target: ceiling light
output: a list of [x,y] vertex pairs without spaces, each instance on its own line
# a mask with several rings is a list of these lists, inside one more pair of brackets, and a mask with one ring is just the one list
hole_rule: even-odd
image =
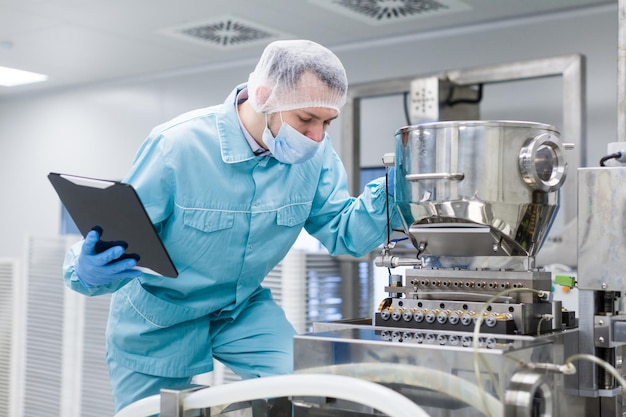
[[47,80],[48,76],[41,74],[0,66],[0,86],[9,87],[32,83],[41,82]]

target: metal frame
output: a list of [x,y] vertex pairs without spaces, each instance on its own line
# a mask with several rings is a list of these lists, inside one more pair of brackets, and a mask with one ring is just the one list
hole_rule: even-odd
[[[353,196],[359,193],[361,142],[360,144],[361,99],[396,94],[402,94],[410,90],[411,82],[417,78],[433,76],[448,80],[458,85],[488,84],[558,76],[562,77],[563,89],[563,124],[561,133],[566,142],[573,144],[574,148],[568,156],[568,177],[563,186],[561,195],[563,203],[559,215],[563,216],[565,225],[575,219],[577,214],[577,169],[586,164],[586,74],[585,57],[579,54],[516,62],[498,65],[447,71],[433,74],[370,82],[351,85],[348,92],[346,104],[342,110],[341,138],[342,142],[342,159],[348,174],[348,185]],[[343,276],[350,278],[342,280],[343,317],[354,318],[358,310],[351,300],[355,300],[355,285],[357,274],[356,262],[342,262]]]
[[[541,59],[515,62],[498,65],[440,72],[423,76],[436,76],[462,86],[498,83],[548,77],[561,76],[563,83],[563,124],[561,132],[565,142],[574,144],[573,157],[568,157],[568,177],[563,186],[563,199],[562,212],[566,223],[576,218],[576,192],[577,188],[576,173],[578,168],[586,165],[586,81],[585,56],[578,54]],[[349,185],[352,194],[358,194],[360,162],[360,120],[361,100],[365,98],[403,93],[409,90],[410,84],[417,76],[350,85],[346,105],[342,111],[342,158],[349,176]]]
[[184,411],[183,407],[185,398],[190,394],[207,387],[202,385],[192,384],[180,387],[160,390],[160,417],[210,417],[210,409],[201,409]]

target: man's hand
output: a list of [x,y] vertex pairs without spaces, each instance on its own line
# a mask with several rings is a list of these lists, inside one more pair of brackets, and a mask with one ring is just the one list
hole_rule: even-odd
[[123,241],[101,241],[102,228],[95,226],[87,235],[83,244],[81,252],[76,263],[75,270],[79,280],[86,287],[105,285],[118,280],[138,277],[142,275],[141,271],[134,269],[140,257],[136,254],[124,254],[128,244]]

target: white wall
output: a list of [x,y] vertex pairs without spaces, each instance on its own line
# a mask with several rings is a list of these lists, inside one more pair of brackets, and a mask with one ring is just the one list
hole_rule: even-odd
[[[184,111],[221,102],[237,83],[245,81],[255,62],[246,61],[219,68],[207,68],[166,76],[154,76],[112,84],[86,87],[0,101],[0,227],[0,257],[21,257],[26,235],[54,235],[58,232],[60,207],[58,200],[45,175],[52,171],[115,179],[124,176],[137,148],[152,127]],[[333,48],[345,64],[350,81],[356,83],[427,74],[446,70],[581,53],[587,57],[588,136],[589,164],[595,165],[606,150],[606,143],[616,140],[617,31],[618,19],[616,5],[540,19],[510,21],[470,28],[358,45],[345,45]],[[483,118],[528,120],[556,124],[560,123],[560,92],[558,85],[545,81],[532,90],[523,85],[500,89],[487,90]],[[379,107],[368,119],[372,127],[366,141],[362,165],[377,165],[383,152],[393,151],[393,132],[404,124],[402,109],[394,104]],[[341,153],[339,131],[336,127],[330,131]]]

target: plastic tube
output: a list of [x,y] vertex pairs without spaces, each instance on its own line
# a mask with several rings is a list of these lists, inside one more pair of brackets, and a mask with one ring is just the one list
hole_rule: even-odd
[[[297,375],[274,376],[240,381],[196,391],[186,396],[183,401],[183,410],[207,408],[256,399],[275,398],[293,396],[314,396],[338,398],[366,405],[384,413],[391,417],[430,417],[421,407],[402,395],[386,387],[375,383],[346,376],[305,374]],[[160,412],[160,395],[154,395],[131,404],[118,412],[114,417],[147,417]]]
[[601,359],[589,354],[576,354],[571,356],[565,361],[565,365],[571,365],[571,362],[575,360],[586,360],[594,363],[602,367],[613,376],[623,389],[626,390],[626,380],[620,374],[611,364]]
[[[447,394],[451,397],[462,401],[488,416],[503,417],[503,408],[502,403],[492,396],[486,393],[474,384],[449,373],[429,368],[402,364],[366,363],[335,365],[298,370],[297,373],[321,373],[336,374],[354,377],[380,383],[400,383],[420,387]],[[483,402],[482,394],[487,399]]]
[[[479,362],[483,364],[488,373],[493,385],[495,388],[499,398],[503,398],[503,394],[496,380],[493,372],[484,358],[480,353],[479,349],[479,340],[480,328],[485,314],[489,305],[500,297],[515,292],[532,292],[541,296],[545,294],[545,291],[538,290],[530,288],[511,288],[503,291],[493,296],[484,303],[476,316],[476,321],[474,327],[472,345],[474,360],[474,370],[477,382],[479,385],[481,380]],[[487,394],[481,386],[480,391],[480,395],[487,410]],[[496,417],[494,416],[486,413],[486,417]]]
[[391,417],[430,417],[427,413],[419,406],[401,394],[386,387],[372,382],[346,376],[334,375],[304,374],[273,376],[230,383],[197,391],[188,395],[183,402],[183,410],[207,408],[228,403],[234,403],[256,399],[285,397],[292,396],[314,396],[338,398],[372,407],[381,412]]

